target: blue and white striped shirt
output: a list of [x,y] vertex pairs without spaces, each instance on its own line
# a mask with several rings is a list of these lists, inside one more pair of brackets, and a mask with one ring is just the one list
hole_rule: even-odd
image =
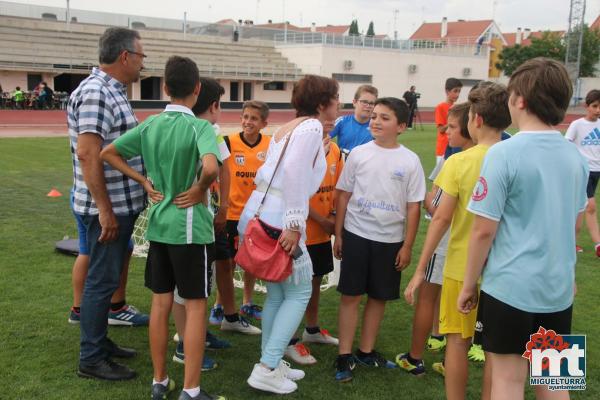
[[[74,186],[74,212],[81,215],[98,215],[98,210],[95,202],[84,181],[81,167],[77,155],[77,144],[79,135],[85,133],[93,133],[98,135],[103,139],[102,147],[107,146],[127,131],[137,126],[138,122],[127,99],[126,86],[99,69],[95,67],[90,76],[85,79],[71,95],[67,107],[68,126],[73,165]],[[104,163],[104,172],[107,190],[112,204],[113,212],[117,215],[132,215],[141,212],[145,206],[145,195],[142,186],[108,165]],[[138,172],[144,174],[144,167],[141,157],[136,157],[128,161],[129,166]]]

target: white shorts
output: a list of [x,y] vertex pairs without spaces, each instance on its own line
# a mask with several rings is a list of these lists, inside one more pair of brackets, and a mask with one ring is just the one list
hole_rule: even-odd
[[427,282],[439,285],[442,285],[443,277],[443,269],[445,261],[445,255],[434,253],[427,265],[424,280]]

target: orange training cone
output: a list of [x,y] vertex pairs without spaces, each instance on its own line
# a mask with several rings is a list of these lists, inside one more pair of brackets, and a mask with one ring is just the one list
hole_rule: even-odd
[[53,188],[47,195],[47,197],[59,197],[63,195],[57,190]]

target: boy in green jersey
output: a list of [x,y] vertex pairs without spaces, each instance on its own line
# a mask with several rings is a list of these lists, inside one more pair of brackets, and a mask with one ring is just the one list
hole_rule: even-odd
[[[150,117],[145,121],[116,140],[101,152],[102,159],[144,186],[153,203],[149,210],[146,237],[150,243],[145,274],[145,285],[153,291],[149,332],[150,346],[154,371],[152,398],[158,400],[174,389],[175,385],[168,377],[166,367],[169,315],[173,300],[173,290],[177,287],[179,295],[186,300],[186,325],[184,339],[186,354],[184,385],[179,399],[213,399],[205,392],[200,390],[199,383],[205,343],[206,300],[210,293],[211,264],[214,257],[213,215],[207,206],[207,190],[218,174],[219,153],[213,128],[209,122],[195,118],[191,109],[196,102],[200,89],[199,73],[196,64],[188,58],[173,56],[167,62],[165,69],[165,93],[171,97],[171,102],[162,113]],[[143,157],[147,174],[146,178],[129,167],[124,160],[138,155]]]

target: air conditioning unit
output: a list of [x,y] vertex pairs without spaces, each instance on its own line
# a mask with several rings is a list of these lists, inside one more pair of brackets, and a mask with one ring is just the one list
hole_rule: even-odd
[[417,65],[413,64],[410,64],[408,68],[408,72],[412,74],[416,73],[418,68],[417,69]]
[[351,60],[345,60],[343,64],[344,68],[344,70],[352,70],[354,67],[354,62]]
[[463,68],[463,72],[462,70],[463,76],[467,77],[465,76],[470,76],[471,74],[471,68],[465,67],[467,68]]

